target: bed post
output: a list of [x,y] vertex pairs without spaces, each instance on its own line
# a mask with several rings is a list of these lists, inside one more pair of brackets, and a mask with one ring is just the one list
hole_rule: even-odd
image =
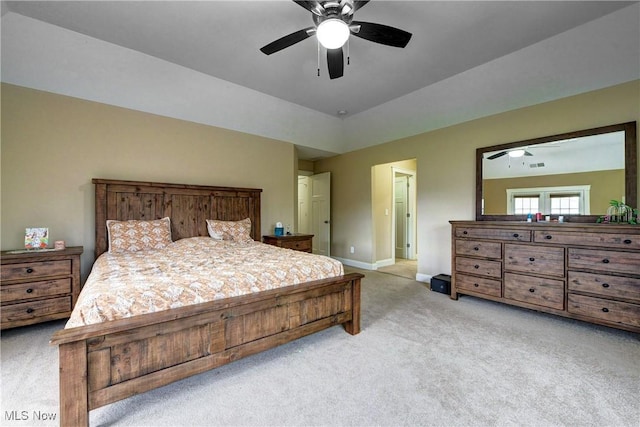
[[360,331],[360,308],[361,299],[360,301],[361,287],[361,279],[362,275],[357,275],[359,276],[352,279],[351,294],[352,307],[351,308],[352,315],[352,319],[344,324],[344,328],[349,334],[354,335],[358,334]]
[[60,403],[60,425],[64,427],[78,426],[89,427],[88,391],[87,382],[87,351],[85,339],[77,341],[59,344]]

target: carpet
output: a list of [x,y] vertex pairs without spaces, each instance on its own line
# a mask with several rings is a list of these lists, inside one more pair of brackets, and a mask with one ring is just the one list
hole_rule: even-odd
[[[366,270],[362,288],[362,333],[353,337],[338,326],[196,376],[92,411],[89,419],[92,426],[636,426],[640,424],[640,342],[639,335],[468,297],[453,302],[448,296],[430,291],[425,283]],[[1,338],[2,383],[1,422],[3,426],[58,426],[57,348],[47,345],[51,334],[65,323],[60,321],[3,331]]]

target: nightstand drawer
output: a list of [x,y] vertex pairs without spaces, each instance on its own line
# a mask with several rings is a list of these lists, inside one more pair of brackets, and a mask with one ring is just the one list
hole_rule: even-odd
[[281,247],[284,248],[292,249],[300,251],[311,251],[312,247],[312,243],[311,240],[303,240],[301,241],[282,241],[281,243]]
[[564,281],[509,273],[505,273],[504,286],[504,298],[556,309],[561,310],[564,308]]
[[71,299],[70,295],[65,297],[56,298],[2,306],[1,323],[38,318],[59,313],[70,312],[72,308]]
[[23,283],[8,285],[3,285],[0,290],[1,292],[0,296],[3,303],[31,299],[35,299],[43,297],[66,294],[72,292],[72,280],[70,277],[60,279]]
[[36,279],[40,277],[46,277],[72,274],[72,265],[71,260],[57,260],[55,261],[46,261],[30,262],[11,264],[3,264],[1,268],[1,277],[2,281],[25,279]]
[[568,299],[568,312],[571,313],[592,317],[614,323],[619,323],[635,327],[640,327],[640,305],[579,295],[569,294]]

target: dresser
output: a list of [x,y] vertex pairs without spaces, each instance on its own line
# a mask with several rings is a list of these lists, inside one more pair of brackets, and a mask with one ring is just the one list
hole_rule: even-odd
[[312,239],[314,235],[310,234],[305,234],[295,233],[288,235],[267,235],[263,236],[263,242],[272,245],[304,252],[312,253]]
[[4,251],[0,254],[1,272],[0,280],[1,312],[1,329],[23,326],[41,322],[69,317],[78,297],[81,288],[80,275],[80,257],[83,251],[83,247],[69,247],[63,250],[47,251]]
[[626,225],[537,222],[450,221],[452,228],[452,271],[451,298],[455,299],[464,294],[625,330],[640,332],[640,226]]

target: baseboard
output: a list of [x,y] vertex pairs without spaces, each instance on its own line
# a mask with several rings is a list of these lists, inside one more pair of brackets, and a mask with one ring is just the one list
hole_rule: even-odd
[[431,279],[433,276],[431,275],[419,273],[417,273],[416,276],[416,281],[424,282],[429,283]]
[[396,264],[395,263],[395,261],[391,258],[383,260],[381,260],[376,262],[375,267],[376,265],[376,269],[379,268],[388,266]]
[[345,265],[349,266],[366,270],[376,270],[377,266],[374,264],[348,259],[333,256],[332,259],[333,258],[339,261]]

